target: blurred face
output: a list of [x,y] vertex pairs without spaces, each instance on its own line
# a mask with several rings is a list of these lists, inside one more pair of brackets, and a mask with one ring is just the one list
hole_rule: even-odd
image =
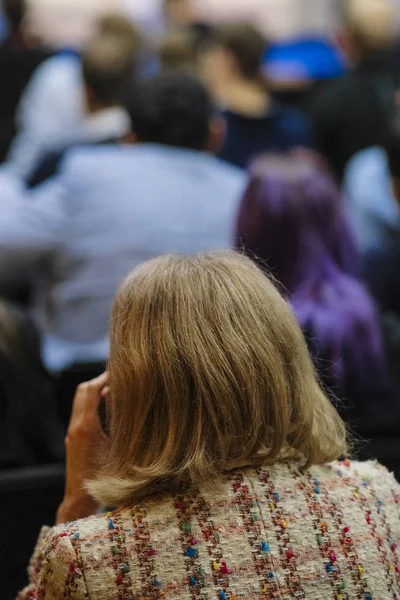
[[226,84],[230,81],[234,74],[234,66],[232,58],[228,52],[224,48],[216,46],[212,46],[201,51],[197,63],[198,75],[207,87],[210,93],[218,100],[221,92]]
[[185,26],[193,22],[193,16],[189,0],[168,0],[165,5],[165,17],[167,24],[171,27],[180,27]]

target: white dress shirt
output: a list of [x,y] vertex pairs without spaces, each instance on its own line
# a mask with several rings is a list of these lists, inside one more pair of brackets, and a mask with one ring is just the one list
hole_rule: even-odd
[[14,172],[20,177],[27,178],[44,157],[50,152],[61,149],[79,140],[82,134],[82,127],[85,117],[85,103],[82,82],[81,62],[78,56],[72,53],[62,53],[47,60],[37,69],[24,93],[20,104],[18,118],[19,133],[11,146],[8,161]]
[[18,176],[26,179],[47,155],[53,151],[57,151],[76,143],[95,143],[121,137],[130,130],[130,120],[127,111],[119,107],[108,108],[89,116],[85,114],[85,101],[83,91],[81,64],[77,55],[66,53],[49,59],[39,67],[23,96],[20,108],[19,120],[21,130],[12,145],[8,159],[9,165]]
[[20,183],[7,172],[0,179],[0,201],[2,217],[0,221],[0,285],[7,282],[20,265],[29,260],[36,289],[35,314],[43,339],[44,361],[51,371],[60,371],[75,362],[104,361],[108,353],[108,319],[114,295],[119,284],[134,267],[146,260],[170,252],[188,254],[232,247],[240,198],[245,185],[245,173],[205,153],[154,145],[100,146],[71,151],[61,166],[60,175],[30,193],[24,192]]

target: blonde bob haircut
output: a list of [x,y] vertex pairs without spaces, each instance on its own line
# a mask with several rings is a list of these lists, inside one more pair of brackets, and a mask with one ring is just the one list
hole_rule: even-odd
[[87,485],[95,499],[108,506],[124,506],[154,491],[174,492],[191,483],[198,485],[213,482],[223,473],[240,467],[265,465],[273,462],[296,459],[306,466],[325,463],[347,453],[345,425],[318,383],[303,335],[288,305],[268,278],[248,259],[231,251],[187,257],[171,255],[150,261],[134,271],[118,291],[113,310],[109,366],[110,382],[110,441],[107,461],[96,479]]

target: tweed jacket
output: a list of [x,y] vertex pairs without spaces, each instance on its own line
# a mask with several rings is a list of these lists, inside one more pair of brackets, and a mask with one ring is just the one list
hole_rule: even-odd
[[227,475],[216,490],[194,489],[185,495],[151,497],[134,506],[43,531],[29,569],[31,585],[18,596],[18,600],[140,600],[144,599],[189,600],[245,600],[277,598],[304,600],[392,600],[400,597],[400,486],[384,468],[374,463],[347,462],[318,467],[302,472],[293,464],[238,471]]

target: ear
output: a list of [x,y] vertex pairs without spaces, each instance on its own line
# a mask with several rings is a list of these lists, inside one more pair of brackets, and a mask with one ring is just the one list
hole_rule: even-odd
[[219,116],[215,116],[210,119],[207,147],[208,152],[214,154],[218,154],[222,146],[226,131],[226,127],[225,122],[223,118]]

